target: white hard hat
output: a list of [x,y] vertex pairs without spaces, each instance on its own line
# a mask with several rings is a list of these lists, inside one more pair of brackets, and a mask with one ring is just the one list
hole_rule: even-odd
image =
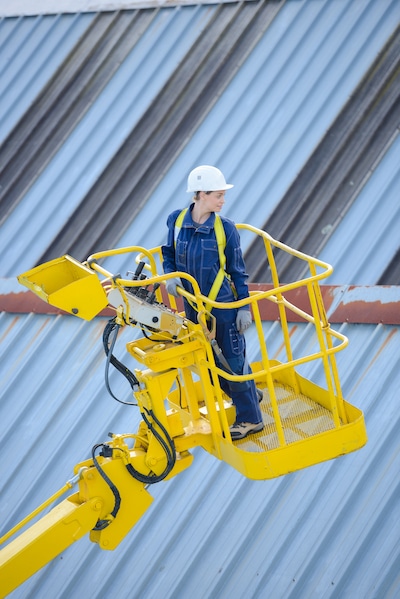
[[205,165],[197,167],[191,171],[188,177],[188,184],[187,192],[190,193],[201,191],[217,191],[230,189],[234,185],[227,184],[224,176],[218,168],[212,166]]

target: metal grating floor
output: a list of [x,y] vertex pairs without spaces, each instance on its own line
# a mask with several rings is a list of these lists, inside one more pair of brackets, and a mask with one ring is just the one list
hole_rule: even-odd
[[[288,444],[334,429],[334,422],[330,411],[312,400],[303,394],[295,392],[291,387],[282,385],[275,385],[275,390],[286,443]],[[263,389],[264,396],[260,405],[262,410],[264,426],[263,431],[247,437],[241,441],[235,441],[235,445],[244,451],[255,452],[263,452],[280,447],[279,443],[268,389]]]

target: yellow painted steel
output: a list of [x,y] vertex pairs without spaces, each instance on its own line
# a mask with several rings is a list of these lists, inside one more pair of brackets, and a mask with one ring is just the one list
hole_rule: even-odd
[[34,524],[8,545],[0,553],[0,596],[5,597],[24,581],[35,573],[65,549],[90,531],[96,523],[98,513],[101,508],[101,498],[97,498],[83,504],[76,503],[73,497],[65,500],[55,507],[50,513]]
[[47,303],[86,320],[90,320],[108,305],[107,296],[96,274],[89,268],[70,256],[66,255],[36,267],[17,277],[19,282],[27,287]]
[[[141,326],[148,331],[144,337],[127,344],[127,351],[138,367],[134,371],[138,384],[133,394],[143,417],[137,433],[114,435],[106,445],[106,453],[98,458],[103,476],[92,459],[77,465],[75,471],[80,490],[0,551],[0,588],[8,592],[78,538],[90,530],[90,538],[104,549],[114,549],[153,501],[147,490],[149,480],[170,479],[192,464],[190,449],[200,446],[218,459],[223,460],[248,478],[262,480],[273,478],[335,458],[360,448],[367,442],[363,413],[343,399],[335,357],[348,343],[347,338],[330,327],[324,308],[319,283],[333,271],[331,266],[286,246],[255,227],[241,223],[237,227],[262,238],[268,261],[273,287],[267,291],[252,292],[250,297],[233,303],[219,303],[202,295],[196,281],[184,272],[163,274],[161,248],[148,249],[136,246],[96,253],[83,264],[66,255],[18,276],[19,281],[47,302],[88,321],[104,308],[112,297],[117,323],[122,326]],[[252,364],[252,374],[239,376],[227,373],[217,366],[212,348],[213,320],[205,307],[230,308],[251,305],[260,352],[258,361]],[[220,387],[220,377],[233,381],[253,380],[263,393],[261,405],[264,427],[262,431],[232,443],[228,427],[235,421],[235,408]],[[270,356],[261,318],[261,307],[267,301],[277,305],[282,338],[281,348],[286,357],[279,362]],[[99,262],[106,257],[136,253],[136,263],[145,261],[146,280],[128,280],[107,271]],[[179,290],[198,309],[198,323],[190,322],[177,312],[175,299],[159,286],[174,277],[186,278],[192,285],[194,294]],[[282,252],[302,262],[304,274],[302,280],[281,284],[276,257]],[[287,314],[290,310],[308,325],[309,337],[302,353],[292,343]],[[287,293],[301,288],[306,291],[310,308],[308,312],[288,300]],[[324,382],[317,385],[301,373],[314,361],[322,366]],[[135,287],[153,289],[154,302],[149,305],[135,294]],[[159,323],[154,327],[136,323],[136,305],[142,318]],[[11,532],[16,533],[30,520],[29,516]],[[163,330],[162,322],[168,322],[168,330]],[[169,308],[162,303],[168,296]],[[8,540],[7,534],[0,542]]]
[[[121,507],[117,518],[113,519],[110,515],[114,505],[114,496],[90,460],[76,466],[79,491],[61,502],[16,538],[0,551],[0,596],[4,597],[73,543],[89,533],[92,541],[98,543],[101,548],[112,550],[118,545],[151,504],[153,499],[142,484],[130,476],[125,467],[124,460],[132,459],[130,453],[122,438],[115,439],[114,447],[120,447],[121,451],[112,458],[100,458],[103,470],[116,485],[121,499]],[[109,519],[111,523],[102,530],[94,530],[96,522]],[[39,509],[43,510],[49,503],[45,502]],[[36,509],[31,518],[39,514]],[[28,522],[28,518],[22,522],[21,526]],[[66,492],[65,486],[61,491]]]

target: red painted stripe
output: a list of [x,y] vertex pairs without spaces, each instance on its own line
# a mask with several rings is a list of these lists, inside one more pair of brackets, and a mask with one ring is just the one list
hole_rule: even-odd
[[[369,287],[355,286],[338,286],[320,285],[321,291],[324,304],[330,323],[340,323],[347,322],[351,323],[392,324],[400,324],[400,286],[373,286]],[[46,303],[29,290],[0,294],[0,311],[12,313],[65,314],[65,312]],[[306,287],[302,287],[285,293],[285,298],[306,312],[311,313]],[[259,305],[262,320],[270,321],[279,320],[278,306],[265,298]],[[272,289],[272,285],[256,284],[250,284],[250,291],[264,291]],[[289,322],[302,322],[302,318],[287,309],[287,317]],[[105,309],[98,316],[112,316],[115,312],[110,309]]]

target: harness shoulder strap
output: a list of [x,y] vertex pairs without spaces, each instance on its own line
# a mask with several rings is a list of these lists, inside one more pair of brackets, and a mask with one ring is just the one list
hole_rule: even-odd
[[[224,228],[222,222],[222,220],[218,214],[215,214],[214,228],[217,242],[220,261],[221,266],[224,267],[226,262],[225,255],[224,251],[226,246],[226,237]],[[184,208],[180,213],[177,218],[175,222],[175,231],[174,240],[176,246],[176,241],[180,231],[187,208]]]
[[187,207],[180,212],[175,222],[175,226],[174,241],[176,247],[176,243],[183,221],[184,217],[187,211]]
[[[224,279],[227,275],[225,271],[226,257],[225,258],[226,237],[224,228],[221,217],[217,214],[215,214],[214,228],[218,249],[220,267],[212,286],[208,296],[210,300],[215,300],[222,285]],[[174,240],[175,246],[183,221],[185,215],[187,211],[186,207],[179,214],[175,222]],[[207,310],[211,311],[211,306],[206,306]]]
[[218,214],[215,214],[215,218],[214,227],[218,248],[220,263],[220,268],[224,270],[226,262],[225,252],[226,242],[226,238],[225,231],[223,225],[222,220]]

